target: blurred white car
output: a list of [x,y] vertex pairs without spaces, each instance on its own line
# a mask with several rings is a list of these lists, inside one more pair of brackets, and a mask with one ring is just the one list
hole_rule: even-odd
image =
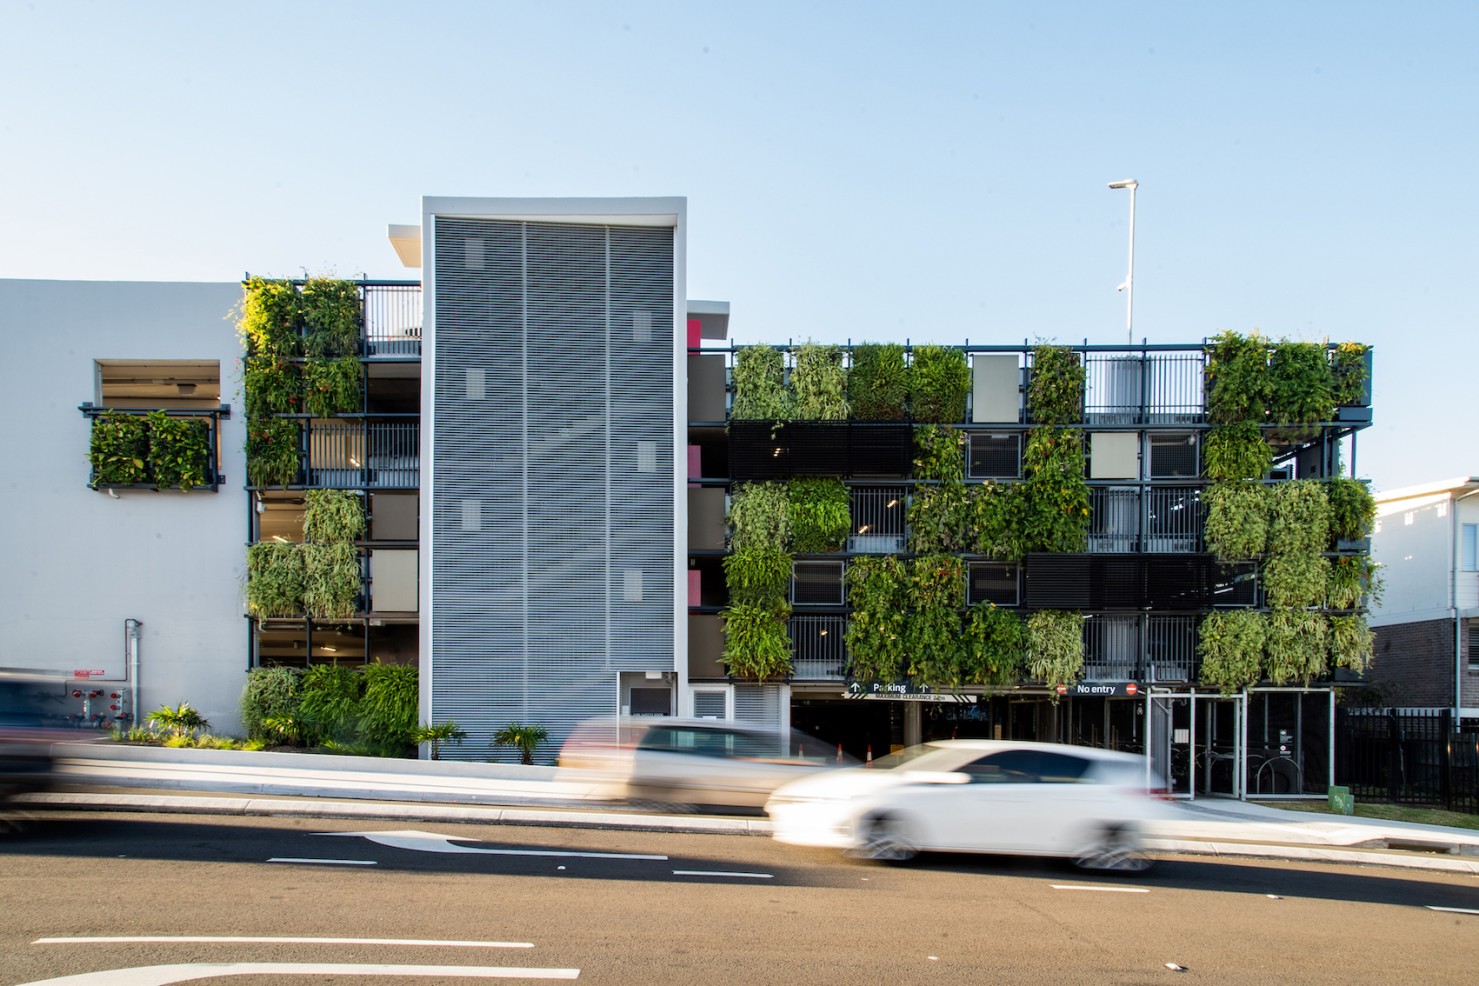
[[644,805],[680,810],[698,806],[759,810],[776,787],[827,768],[854,765],[857,761],[804,734],[727,720],[662,717],[597,719],[578,725],[560,751],[559,766],[582,771],[605,783],[611,796]]
[[1086,868],[1139,872],[1151,865],[1142,852],[1142,823],[1161,814],[1159,779],[1150,777],[1144,757],[1087,747],[1007,741],[962,740],[927,743],[876,762],[868,768],[846,769],[796,781],[776,790],[766,805],[776,839],[789,844],[841,848],[850,855],[885,861],[904,861],[925,850],[1063,856]]

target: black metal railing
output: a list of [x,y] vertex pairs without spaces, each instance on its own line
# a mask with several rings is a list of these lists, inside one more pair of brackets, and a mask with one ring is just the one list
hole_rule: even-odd
[[1195,652],[1196,634],[1196,618],[1189,616],[1154,616],[1138,614],[1096,614],[1088,617],[1084,624],[1084,670],[1087,681],[1193,682],[1198,671]]
[[1450,709],[1349,708],[1337,710],[1337,783],[1349,787],[1356,799],[1401,804],[1440,806],[1448,810],[1479,813],[1479,733],[1455,731]]
[[1179,486],[1118,486],[1090,488],[1091,522],[1088,537],[1088,551],[1100,553],[1196,553],[1202,550],[1205,516],[1199,488]]
[[847,659],[845,643],[846,617],[839,615],[800,615],[791,617],[789,627],[793,656],[793,677],[798,680],[818,680],[843,681]]
[[[220,468],[220,439],[221,421],[229,418],[231,414],[230,404],[222,404],[213,408],[174,408],[164,409],[168,417],[202,420],[208,428],[206,458],[203,469],[203,482],[191,489],[216,492],[226,479]],[[83,402],[78,408],[94,427],[100,417],[111,412],[141,418],[161,409],[102,407]],[[178,487],[162,487],[151,481],[136,483],[116,483],[100,477],[95,469],[89,471],[88,488],[99,490],[136,489],[161,489]],[[146,462],[146,480],[152,480],[152,473]]]
[[420,356],[423,318],[422,291],[420,284],[366,282],[362,288],[362,296],[364,327],[364,355],[387,357]]
[[401,416],[303,420],[303,461],[300,479],[302,485],[310,487],[392,489],[416,488],[419,483],[419,420],[415,415]]

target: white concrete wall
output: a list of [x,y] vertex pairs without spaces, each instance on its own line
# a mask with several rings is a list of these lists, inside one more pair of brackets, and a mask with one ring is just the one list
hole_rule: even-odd
[[1450,615],[1452,585],[1450,580],[1455,568],[1455,530],[1452,516],[1453,504],[1450,494],[1446,492],[1385,502],[1378,505],[1378,518],[1372,541],[1372,558],[1382,566],[1381,573],[1385,580],[1383,603],[1371,613],[1371,624],[1376,625],[1441,618]]
[[[6,434],[0,465],[0,666],[38,668],[70,674],[74,669],[100,669],[119,679],[124,673],[124,621],[141,620],[140,710],[187,701],[204,713],[216,733],[240,733],[238,705],[248,659],[248,635],[242,599],[248,501],[244,486],[244,421],[239,399],[239,342],[228,315],[242,293],[238,284],[85,282],[0,280],[0,339],[5,355],[5,382],[0,391]],[[223,423],[220,449],[226,483],[219,492],[120,491],[117,498],[87,489],[89,423],[77,406],[96,400],[95,359],[219,359],[223,402],[232,404],[232,417]]]

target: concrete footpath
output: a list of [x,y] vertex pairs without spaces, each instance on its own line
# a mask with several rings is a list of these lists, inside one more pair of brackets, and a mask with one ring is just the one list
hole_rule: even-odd
[[[61,791],[26,797],[28,803],[75,809],[271,815],[640,829],[657,831],[769,836],[769,822],[761,817],[650,814],[621,808],[598,778],[555,767],[380,759],[288,753],[255,753],[100,744],[70,744],[59,748]],[[1148,826],[1148,848],[1158,853],[1185,853],[1355,863],[1479,874],[1479,831],[1287,810],[1266,804],[1207,798],[1164,805],[1163,817]]]

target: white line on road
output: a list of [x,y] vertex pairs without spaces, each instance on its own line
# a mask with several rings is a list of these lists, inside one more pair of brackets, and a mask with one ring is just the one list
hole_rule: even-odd
[[1079,885],[1049,885],[1056,890],[1073,890],[1130,893],[1150,893],[1148,888],[1136,888],[1105,886]]
[[516,942],[439,940],[376,938],[302,937],[218,936],[110,936],[106,937],[57,937],[36,939],[32,944],[96,944],[119,943],[222,943],[352,944],[429,946],[475,948],[534,948],[533,943]]
[[529,968],[445,965],[441,966],[419,965],[242,962],[238,963],[196,963],[125,968],[78,974],[24,983],[19,986],[160,986],[200,979],[233,976],[398,976],[442,978],[472,978],[577,979],[581,970],[573,968]]
[[466,837],[446,836],[414,830],[371,832],[337,832],[315,833],[324,836],[347,837],[360,837],[388,847],[434,853],[514,855],[519,856],[567,857],[665,861],[669,857],[665,855],[525,849],[491,849],[457,845],[456,842],[473,841]]
[[709,876],[743,878],[762,879],[773,879],[773,875],[766,873],[730,871],[675,870],[674,870],[673,875],[694,876]]
[[1428,905],[1427,909],[1441,912],[1479,915],[1479,909],[1473,909],[1446,907],[1440,906]]
[[363,866],[370,866],[377,865],[377,861],[369,860],[360,860],[313,858],[279,857],[273,857],[266,860],[269,862],[303,864],[330,865]]

